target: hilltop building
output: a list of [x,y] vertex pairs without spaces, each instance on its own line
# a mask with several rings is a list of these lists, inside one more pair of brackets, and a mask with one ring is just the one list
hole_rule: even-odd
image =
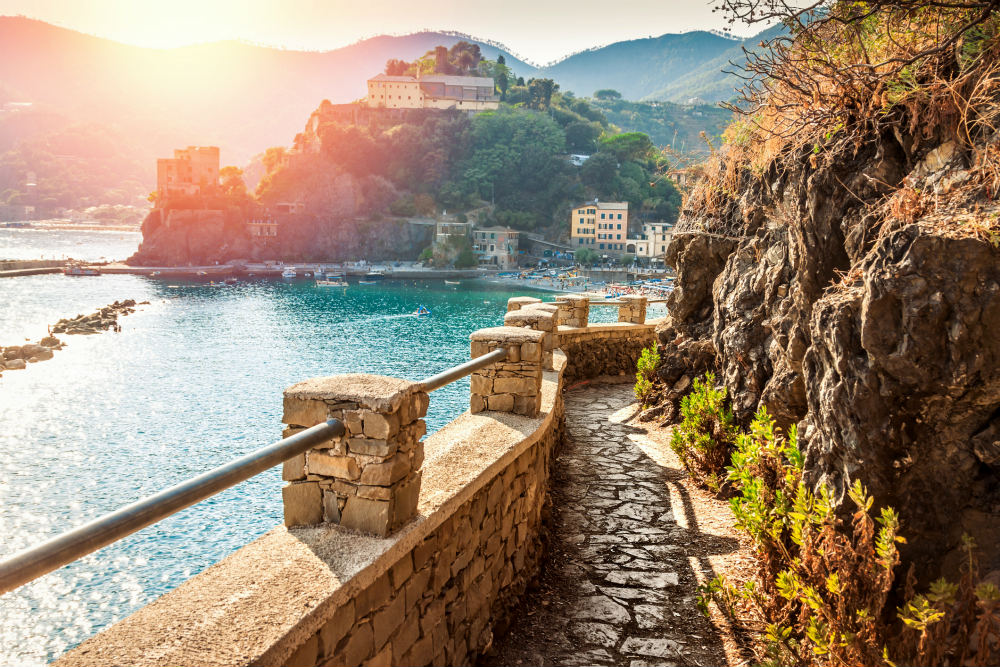
[[189,146],[185,149],[175,149],[173,158],[162,158],[157,160],[157,191],[160,197],[160,203],[174,197],[213,194],[218,190],[220,157],[219,148],[214,146],[208,147]]
[[473,230],[473,250],[479,261],[480,266],[496,267],[502,270],[513,269],[517,267],[518,244],[519,232],[509,228],[496,226],[498,227],[480,228]]
[[449,75],[395,76],[380,74],[368,80],[368,96],[366,100],[367,107],[398,109],[456,109],[473,113],[498,108],[499,100],[494,91],[493,78]]

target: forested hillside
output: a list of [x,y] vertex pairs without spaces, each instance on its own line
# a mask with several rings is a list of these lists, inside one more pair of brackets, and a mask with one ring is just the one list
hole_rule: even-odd
[[[662,175],[668,166],[645,133],[617,133],[601,112],[589,102],[561,92],[551,80],[534,79],[521,86],[513,76],[507,83],[506,103],[499,110],[470,117],[461,114],[414,110],[400,117],[396,111],[373,115],[371,122],[358,126],[336,120],[327,101],[318,109],[319,123],[315,133],[307,129],[298,139],[299,152],[283,157],[281,149],[272,149],[265,161],[268,171],[257,189],[262,204],[302,200],[311,216],[366,216],[431,214],[436,211],[465,212],[492,204],[479,220],[527,230],[550,230],[557,236],[573,204],[591,197],[629,201],[634,211],[656,219],[675,221],[680,203],[678,191]],[[566,151],[593,154],[582,166],[574,166],[567,158]],[[497,62],[480,63],[482,70],[496,71]],[[319,144],[319,150],[303,150]]]
[[625,130],[646,133],[655,145],[663,147],[669,146],[680,153],[702,155],[707,155],[710,151],[708,144],[701,136],[702,132],[718,146],[724,129],[732,120],[732,113],[715,105],[706,104],[694,105],[684,105],[668,102],[635,102],[609,97],[605,91],[605,98],[591,100],[591,104],[603,113],[609,122]]

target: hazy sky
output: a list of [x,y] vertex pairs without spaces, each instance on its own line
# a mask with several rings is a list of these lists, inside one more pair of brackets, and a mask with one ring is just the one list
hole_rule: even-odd
[[[455,30],[504,43],[515,52],[537,63],[545,63],[579,50],[631,38],[702,29],[721,29],[725,23],[719,14],[713,14],[710,0],[412,0],[121,0],[0,0],[0,14],[29,16],[84,32],[142,46],[165,47],[223,39],[236,39],[296,49],[328,50],[379,34],[397,34],[429,29]],[[752,34],[759,30],[738,26],[737,33]]]

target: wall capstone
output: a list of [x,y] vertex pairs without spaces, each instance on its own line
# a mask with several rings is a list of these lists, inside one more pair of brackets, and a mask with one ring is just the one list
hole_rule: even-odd
[[519,310],[527,305],[541,303],[541,299],[530,297],[512,297],[508,299],[507,306],[507,312],[513,312]]

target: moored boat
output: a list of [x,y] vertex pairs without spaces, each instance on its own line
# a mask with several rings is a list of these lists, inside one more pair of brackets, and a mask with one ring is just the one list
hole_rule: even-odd
[[73,263],[63,268],[64,275],[71,276],[99,276],[101,275],[100,271],[92,267],[85,266],[81,263]]
[[297,277],[297,273],[294,267],[287,267],[281,272],[281,277],[285,279],[293,279]]
[[316,286],[321,287],[348,287],[348,282],[338,279],[333,279],[329,280],[323,279],[316,279]]
[[447,285],[460,285],[460,281],[452,281],[446,280],[443,282]]

